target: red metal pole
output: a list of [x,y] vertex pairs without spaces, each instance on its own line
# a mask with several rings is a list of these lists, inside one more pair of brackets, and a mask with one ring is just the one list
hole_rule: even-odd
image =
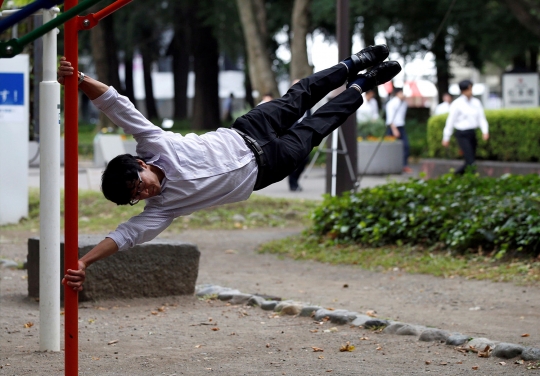
[[[77,18],[75,17],[66,22],[64,34],[65,49],[64,53],[67,60],[72,64],[75,74],[65,80],[65,187],[65,198],[64,202],[65,212],[65,232],[64,269],[78,270],[78,75],[78,35]],[[65,285],[64,292],[65,326],[65,376],[78,376],[78,293]],[[65,0],[64,7],[65,11],[77,5],[78,0]]]
[[95,12],[95,17],[98,21],[114,12],[127,4],[133,0],[118,0],[101,10],[96,13]]

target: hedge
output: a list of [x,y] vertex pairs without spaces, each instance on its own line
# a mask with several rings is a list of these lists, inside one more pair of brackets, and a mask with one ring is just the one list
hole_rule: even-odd
[[[540,162],[540,107],[531,109],[517,109],[489,110],[485,112],[489,127],[490,139],[486,142],[481,139],[481,133],[478,129],[478,141],[477,158],[485,160],[531,162]],[[454,159],[459,157],[459,150],[454,136],[451,139],[450,146],[448,150],[441,145],[443,130],[446,122],[447,114],[435,116],[430,118],[427,125],[428,153],[429,157]]]
[[357,193],[325,198],[322,204],[314,211],[311,231],[318,236],[340,243],[354,243],[372,246],[398,245],[405,244],[437,245],[459,252],[482,249],[500,257],[509,252],[520,252],[525,255],[537,256],[540,252],[540,177],[536,175],[504,176],[500,178],[480,178],[472,174],[465,174],[462,178],[449,174],[442,177],[425,181],[420,179],[402,183],[396,183],[364,189]]

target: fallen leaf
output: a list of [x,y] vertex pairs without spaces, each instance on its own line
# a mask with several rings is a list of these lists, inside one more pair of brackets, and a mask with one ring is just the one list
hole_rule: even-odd
[[372,310],[368,310],[366,313],[367,316],[373,317],[377,317],[376,312],[377,311]]
[[165,310],[165,306],[163,306],[157,309],[159,312],[164,312]]
[[316,329],[312,329],[314,330],[308,330],[312,333],[316,333],[319,331]]
[[524,364],[524,360],[520,359],[521,360],[517,360],[513,363],[517,364],[521,364],[520,365]]
[[339,351],[342,352],[352,352],[355,348],[355,346],[354,345],[350,345],[350,343],[348,340],[347,343],[343,346],[340,347]]
[[158,315],[158,312],[155,311],[151,311],[151,314],[154,315]]
[[343,288],[347,288],[350,286],[348,284],[344,284],[343,287]]
[[217,327],[214,327],[210,329],[213,331],[217,331],[221,330]]
[[195,348],[200,348],[204,345],[200,344],[198,345],[196,345]]
[[318,347],[313,347],[312,345],[313,352],[321,352],[325,351],[323,349]]
[[369,340],[369,337],[366,337],[364,336],[359,339],[361,340]]
[[323,357],[325,356],[322,355],[318,356],[318,359],[322,359],[321,360],[325,358]]
[[32,322],[28,322],[24,324],[24,328],[30,328],[35,324]]
[[237,254],[237,251],[232,249],[229,249],[224,251],[226,252],[224,253],[229,254]]
[[109,345],[110,345],[118,343],[119,340],[112,340],[107,343]]
[[522,337],[528,337],[531,335],[527,333],[525,333],[520,336]]
[[61,316],[65,315],[65,313],[66,312],[62,311],[60,313]]
[[331,368],[330,370],[326,370],[327,373],[328,371],[328,373],[333,371]]
[[378,347],[377,346],[376,350],[382,350],[382,348],[379,344]]
[[425,361],[426,366],[427,365],[430,365],[431,363],[431,361]]
[[484,350],[485,351],[478,351],[478,357],[487,358],[489,358],[491,354],[492,350],[490,346],[488,344]]
[[97,319],[90,318],[89,320],[88,318],[88,323],[91,324],[93,324],[96,320]]
[[270,346],[270,345],[268,342],[266,345],[266,348],[269,348]]
[[447,365],[447,362],[441,362],[440,365]]
[[478,370],[480,368],[477,366],[472,366],[473,371],[474,370]]
[[501,362],[498,363],[503,366],[506,365],[506,362],[501,361]]
[[92,355],[92,360],[98,360],[101,358],[93,356]]

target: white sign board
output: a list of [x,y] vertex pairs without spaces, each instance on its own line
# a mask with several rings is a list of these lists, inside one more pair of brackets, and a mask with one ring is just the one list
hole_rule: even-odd
[[503,90],[503,105],[507,108],[514,108],[539,107],[539,79],[537,73],[508,73],[503,75],[503,80],[502,84]]
[[4,162],[0,164],[0,181],[4,183],[0,185],[0,225],[17,222],[23,217],[28,217],[28,155],[29,133],[29,56],[21,54],[12,58],[0,58],[0,160]]

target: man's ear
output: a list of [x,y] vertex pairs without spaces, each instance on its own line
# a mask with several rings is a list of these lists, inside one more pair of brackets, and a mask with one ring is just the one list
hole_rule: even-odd
[[138,164],[143,168],[146,168],[147,165],[146,164],[143,160],[139,159],[136,159]]

